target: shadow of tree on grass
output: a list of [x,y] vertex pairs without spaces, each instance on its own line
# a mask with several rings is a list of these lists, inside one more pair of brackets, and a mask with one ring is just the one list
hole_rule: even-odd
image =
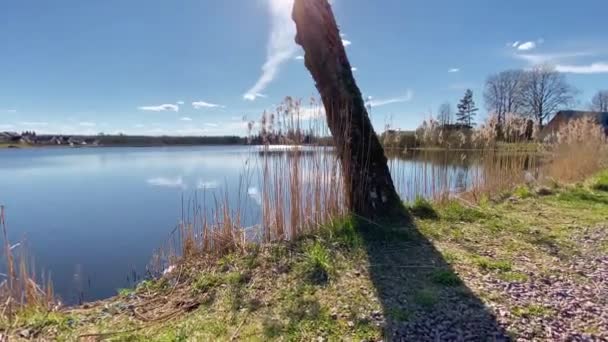
[[359,219],[357,225],[364,242],[369,264],[369,272],[382,306],[386,320],[385,339],[395,341],[509,341],[510,337],[498,324],[495,317],[485,305],[463,282],[455,271],[427,238],[420,233],[412,220],[404,212],[399,217],[376,224]]

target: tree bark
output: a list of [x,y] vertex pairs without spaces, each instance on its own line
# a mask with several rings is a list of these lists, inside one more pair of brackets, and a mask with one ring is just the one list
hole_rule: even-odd
[[352,72],[332,10],[327,0],[295,0],[292,16],[297,28],[296,43],[302,46],[305,52],[305,65],[312,75],[322,99],[326,113],[327,121],[342,168],[348,208],[354,213],[368,218],[375,218],[388,216],[398,213],[402,207],[390,174],[383,148],[372,126],[360,91],[354,79]]

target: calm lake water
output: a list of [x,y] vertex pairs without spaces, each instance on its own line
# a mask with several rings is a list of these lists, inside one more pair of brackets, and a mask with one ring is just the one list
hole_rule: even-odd
[[[259,187],[255,175],[249,175],[247,189],[240,189],[244,196],[238,194],[245,166],[255,164],[258,154],[254,148],[242,146],[212,146],[206,147],[134,148],[97,148],[79,149],[61,148],[10,150],[0,150],[0,204],[5,205],[10,239],[12,244],[25,239],[29,255],[33,257],[36,269],[51,271],[56,293],[66,302],[75,303],[81,299],[93,300],[114,295],[117,289],[132,286],[134,277],[143,275],[154,251],[163,243],[182,216],[182,202],[192,197],[195,192],[205,192],[198,200],[208,206],[213,206],[213,194],[221,191],[247,208],[244,224],[255,224],[259,222]],[[475,167],[468,166],[460,157],[435,160],[413,156],[409,157],[391,158],[390,162],[395,182],[404,199],[411,199],[418,193],[430,194],[437,182],[443,182],[451,189],[458,190],[466,186]],[[445,171],[448,177],[440,181],[436,177],[437,170]],[[415,179],[425,179],[422,187]]]

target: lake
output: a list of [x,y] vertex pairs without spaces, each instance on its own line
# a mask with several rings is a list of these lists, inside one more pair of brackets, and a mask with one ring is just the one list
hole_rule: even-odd
[[[5,205],[10,239],[12,244],[23,240],[36,268],[51,272],[56,293],[66,302],[71,303],[98,299],[114,295],[118,289],[131,286],[144,275],[155,249],[162,244],[179,221],[188,202],[197,192],[197,201],[211,207],[219,194],[228,194],[229,201],[239,201],[245,210],[242,223],[249,226],[260,222],[260,187],[255,166],[261,157],[257,148],[245,146],[205,146],[200,147],[100,148],[53,148],[0,150],[0,204]],[[459,154],[430,158],[414,155],[389,158],[396,186],[404,199],[412,199],[419,194],[430,196],[437,187],[447,187],[452,191],[464,190],[478,169]]]

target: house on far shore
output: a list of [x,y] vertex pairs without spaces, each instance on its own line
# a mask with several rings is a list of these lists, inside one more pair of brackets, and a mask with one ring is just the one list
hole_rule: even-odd
[[591,118],[593,119],[604,128],[604,132],[608,137],[608,112],[577,111],[573,110],[566,110],[562,111],[559,111],[549,123],[544,127],[543,131],[543,135],[547,135],[556,133],[562,125],[567,124],[573,120],[584,118]]
[[0,142],[11,143],[19,143],[22,137],[21,134],[14,132],[0,132]]

